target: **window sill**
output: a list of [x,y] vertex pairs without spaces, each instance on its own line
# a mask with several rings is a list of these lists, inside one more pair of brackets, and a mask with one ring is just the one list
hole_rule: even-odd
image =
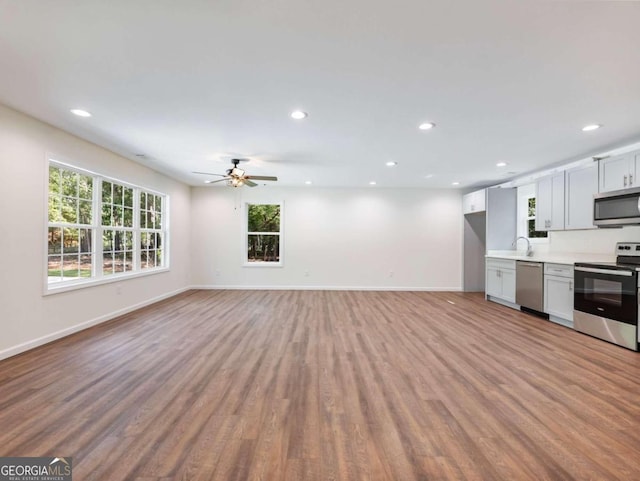
[[91,287],[112,283],[125,281],[131,279],[169,272],[171,268],[167,267],[162,267],[133,273],[115,274],[110,276],[97,279],[62,282],[50,284],[46,283],[43,295],[46,296]]
[[256,268],[256,267],[260,268],[260,267],[264,268],[283,267],[283,263],[281,262],[245,262],[242,267]]
[[548,244],[549,242],[549,237],[545,237],[547,238],[528,238],[531,244],[532,245]]

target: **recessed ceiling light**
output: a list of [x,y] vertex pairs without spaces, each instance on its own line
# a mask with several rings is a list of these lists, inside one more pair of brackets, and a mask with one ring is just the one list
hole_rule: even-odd
[[424,123],[420,124],[418,128],[421,130],[429,130],[435,127],[435,123],[429,122]]
[[80,109],[71,109],[70,112],[78,116],[83,117],[91,117],[91,114],[88,112],[84,110]]
[[453,184],[451,185],[456,186],[460,184],[461,183],[457,181],[451,183]]
[[298,110],[294,111],[289,115],[294,119],[299,120],[306,118],[308,115],[306,112]]
[[602,125],[598,124],[591,124],[582,128],[582,131],[591,131],[599,129]]
[[495,165],[498,167],[504,167],[508,164],[505,162],[499,162]]
[[424,176],[426,179],[432,178],[434,175],[432,174],[428,174]]
[[397,165],[397,162],[393,161],[387,161],[385,165],[389,167],[392,167]]
[[306,181],[305,182],[306,185],[311,185],[312,183],[312,181],[308,180]]
[[369,185],[376,185],[376,181],[371,181],[370,180]]

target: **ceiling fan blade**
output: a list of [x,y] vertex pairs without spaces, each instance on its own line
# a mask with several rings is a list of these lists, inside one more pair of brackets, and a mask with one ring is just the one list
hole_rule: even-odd
[[267,181],[277,181],[278,179],[277,177],[273,176],[256,176],[250,175],[252,176],[245,176],[246,179],[256,180]]
[[250,180],[246,178],[243,181],[245,185],[249,186],[250,187],[254,187],[258,185],[257,183],[253,182]]
[[222,174],[218,174],[206,172],[192,171],[193,174],[209,175],[213,176],[226,177],[226,176]]
[[205,183],[209,185],[212,184],[225,181],[230,180],[230,177],[223,177],[225,178],[209,181],[205,181]]

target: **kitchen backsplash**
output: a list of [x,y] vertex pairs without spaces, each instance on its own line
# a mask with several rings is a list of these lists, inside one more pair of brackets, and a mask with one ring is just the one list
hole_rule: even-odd
[[617,242],[629,241],[640,242],[640,226],[631,226],[621,228],[565,231],[549,232],[549,242],[547,246],[535,246],[534,249],[538,247],[540,251],[554,253],[577,252],[584,253],[613,254],[615,251],[615,246]]

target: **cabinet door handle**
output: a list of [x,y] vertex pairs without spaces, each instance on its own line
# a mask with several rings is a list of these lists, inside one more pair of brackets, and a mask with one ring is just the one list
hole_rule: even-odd
[[623,182],[624,187],[627,187],[627,175],[624,175]]

